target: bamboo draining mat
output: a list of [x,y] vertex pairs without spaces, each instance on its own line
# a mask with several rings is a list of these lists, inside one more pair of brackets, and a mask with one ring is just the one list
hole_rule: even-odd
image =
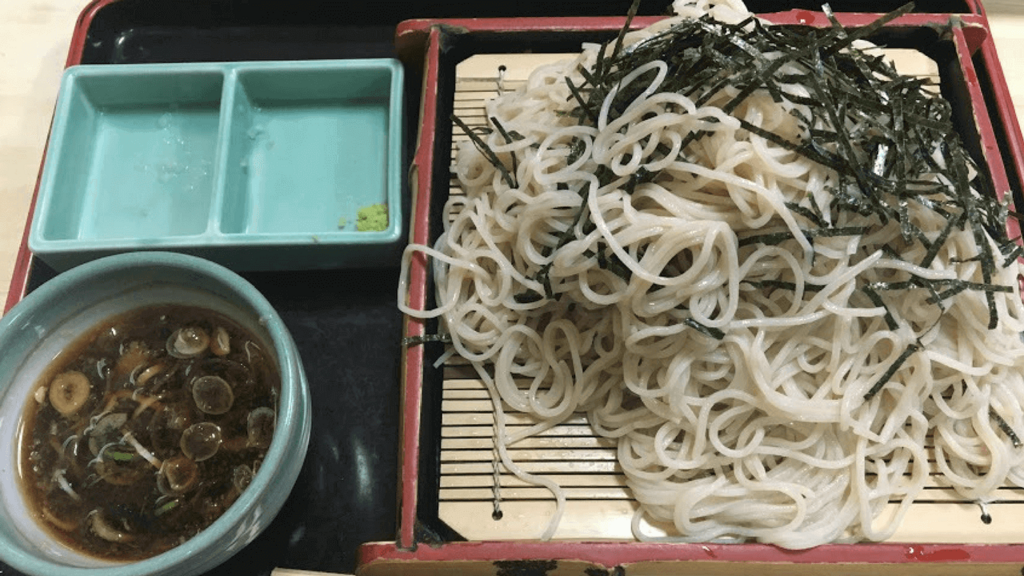
[[[454,359],[444,368],[440,468],[439,517],[468,541],[536,539],[543,531],[556,506],[549,490],[524,483],[508,472],[498,459],[493,444],[493,408],[487,392],[471,368]],[[616,441],[594,436],[582,412],[559,426],[509,447],[512,459],[527,472],[544,475],[561,484],[567,496],[567,507],[554,538],[633,540],[630,522],[637,507],[616,460]],[[996,501],[987,506],[993,522],[984,524],[979,504],[963,500],[954,492],[933,482],[916,502],[891,541],[922,543],[1024,543],[1024,524],[1016,520],[1024,505],[1024,489],[1006,487],[999,489]],[[511,91],[523,85],[529,73],[538,66],[572,56],[562,54],[489,54],[472,56],[457,67],[454,112],[471,127],[485,126],[483,103],[497,94],[500,79],[502,90]],[[902,73],[938,77],[937,64],[915,50],[887,50]],[[533,418],[505,407],[510,433],[532,424]],[[453,149],[469,138],[453,125]],[[645,525],[645,534],[664,534],[662,528]],[[450,194],[462,194],[452,178]]]

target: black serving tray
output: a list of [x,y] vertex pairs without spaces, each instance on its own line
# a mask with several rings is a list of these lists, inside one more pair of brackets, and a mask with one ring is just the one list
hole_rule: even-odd
[[[297,342],[308,377],[313,401],[313,431],[305,464],[288,501],[270,527],[253,544],[209,574],[238,576],[269,575],[275,567],[332,572],[355,572],[358,547],[365,542],[396,542],[397,534],[401,392],[402,318],[395,305],[399,270],[398,260],[374,269],[244,273],[278,310]],[[398,57],[393,40],[398,22],[416,18],[561,16],[621,16],[629,9],[630,0],[530,0],[465,4],[442,0],[397,0],[385,3],[316,0],[98,0],[84,9],[69,54],[69,64],[121,64],[171,62],[282,60]],[[418,129],[423,63],[405,61],[405,168],[409,166]],[[832,7],[837,11],[886,12],[903,4],[905,0],[832,0]],[[54,270],[30,256],[22,271],[26,293],[54,277]],[[916,12],[970,13],[972,4],[966,0],[919,0]],[[640,15],[660,15],[668,12],[670,0],[644,0]],[[752,12],[769,12],[777,5],[771,0],[747,0]],[[820,9],[821,0],[790,0],[786,8]],[[0,575],[23,576],[1,562]],[[404,185],[404,214],[410,214],[408,184]]]

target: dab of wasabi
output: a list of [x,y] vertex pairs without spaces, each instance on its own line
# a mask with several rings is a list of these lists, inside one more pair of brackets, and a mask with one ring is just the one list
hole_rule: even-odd
[[358,218],[356,224],[357,231],[382,231],[386,229],[388,225],[388,210],[386,204],[374,204],[358,209]]

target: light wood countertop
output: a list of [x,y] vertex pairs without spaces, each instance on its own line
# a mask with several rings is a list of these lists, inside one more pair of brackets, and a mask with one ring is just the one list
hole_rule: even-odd
[[52,117],[55,101],[71,38],[78,15],[87,4],[89,0],[8,0],[0,3],[0,304],[6,300],[12,274]]
[[[6,300],[11,277],[51,120],[59,83],[75,22],[88,0],[6,0],[0,3],[0,303]],[[998,50],[1019,118],[1024,118],[1024,19],[1024,3],[1019,0],[986,0],[985,4]]]

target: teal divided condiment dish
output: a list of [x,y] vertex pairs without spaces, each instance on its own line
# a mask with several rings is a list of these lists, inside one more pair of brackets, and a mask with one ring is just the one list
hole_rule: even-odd
[[[392,262],[402,248],[402,66],[392,58],[363,60],[75,66],[64,72],[29,238],[30,251],[59,271],[105,255],[137,250],[170,250],[200,255],[237,270],[286,270],[380,265]],[[374,220],[360,222],[360,211]]]

